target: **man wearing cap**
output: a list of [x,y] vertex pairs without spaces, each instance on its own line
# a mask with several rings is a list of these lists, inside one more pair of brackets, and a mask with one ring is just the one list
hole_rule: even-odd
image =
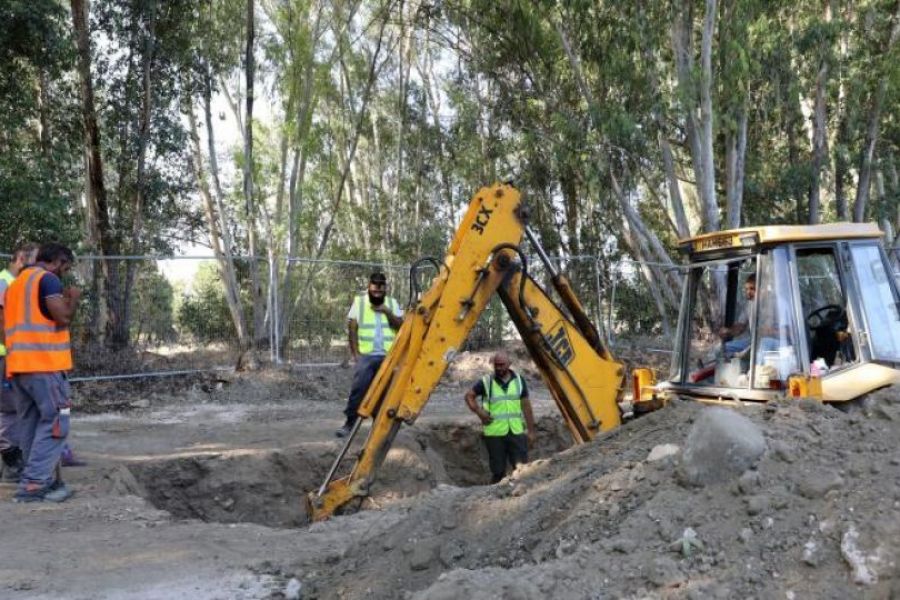
[[346,420],[343,426],[334,433],[338,437],[344,437],[350,433],[357,419],[357,410],[369,386],[394,342],[396,334],[402,324],[403,313],[396,299],[386,295],[386,275],[381,272],[375,272],[370,275],[367,291],[355,297],[347,316],[349,345],[352,358],[355,364],[353,381],[345,410]]

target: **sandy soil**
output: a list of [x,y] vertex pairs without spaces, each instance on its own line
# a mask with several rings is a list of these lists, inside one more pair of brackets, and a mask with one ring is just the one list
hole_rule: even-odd
[[338,426],[349,370],[267,372],[200,382],[179,394],[147,393],[130,401],[136,407],[124,412],[83,415],[74,422],[73,443],[91,466],[65,470],[78,495],[64,505],[18,505],[3,500],[0,515],[0,598],[421,598],[805,598],[900,598],[900,391],[887,389],[847,412],[806,400],[739,407],[762,444],[749,470],[739,469],[721,480],[700,484],[685,479],[687,457],[693,455],[705,406],[683,401],[631,422],[592,443],[558,452],[568,444],[546,392],[533,384],[542,440],[534,461],[497,486],[481,485],[487,473],[473,420],[460,400],[466,385],[484,368],[487,355],[462,356],[415,426],[401,430],[367,510],[305,527],[302,494],[316,486],[339,447],[331,432]]

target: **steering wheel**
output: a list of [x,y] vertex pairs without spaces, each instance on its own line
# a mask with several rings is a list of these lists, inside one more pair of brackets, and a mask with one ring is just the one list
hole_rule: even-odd
[[835,304],[830,304],[818,308],[810,312],[806,317],[806,322],[809,328],[814,330],[826,327],[836,331],[842,329],[846,329],[848,324],[846,311],[842,306]]

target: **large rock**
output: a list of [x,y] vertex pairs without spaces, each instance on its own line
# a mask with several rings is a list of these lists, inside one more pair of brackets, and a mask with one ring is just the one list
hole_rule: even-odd
[[718,407],[705,409],[692,426],[685,442],[678,470],[679,476],[683,482],[689,485],[700,486],[722,482],[738,477],[754,464],[764,452],[766,448],[765,440],[761,431],[752,421],[732,410]]

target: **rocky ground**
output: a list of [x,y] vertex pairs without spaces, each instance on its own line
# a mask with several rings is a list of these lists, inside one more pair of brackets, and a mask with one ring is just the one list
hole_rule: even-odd
[[[415,426],[401,431],[365,510],[306,526],[302,494],[316,487],[339,447],[330,433],[336,426],[350,371],[272,371],[196,382],[186,390],[136,393],[127,411],[83,416],[74,422],[74,445],[92,464],[66,473],[79,494],[60,506],[23,506],[4,501],[0,513],[0,597],[7,598],[598,598],[900,598],[900,390],[884,390],[846,412],[808,400],[718,409],[683,401],[631,422],[589,444],[571,448],[546,392],[535,381],[535,401],[541,420],[541,441],[534,460],[497,486],[482,486],[487,473],[476,427],[460,400],[466,386],[486,366],[487,354],[461,356]],[[82,388],[83,405],[99,390]]]

